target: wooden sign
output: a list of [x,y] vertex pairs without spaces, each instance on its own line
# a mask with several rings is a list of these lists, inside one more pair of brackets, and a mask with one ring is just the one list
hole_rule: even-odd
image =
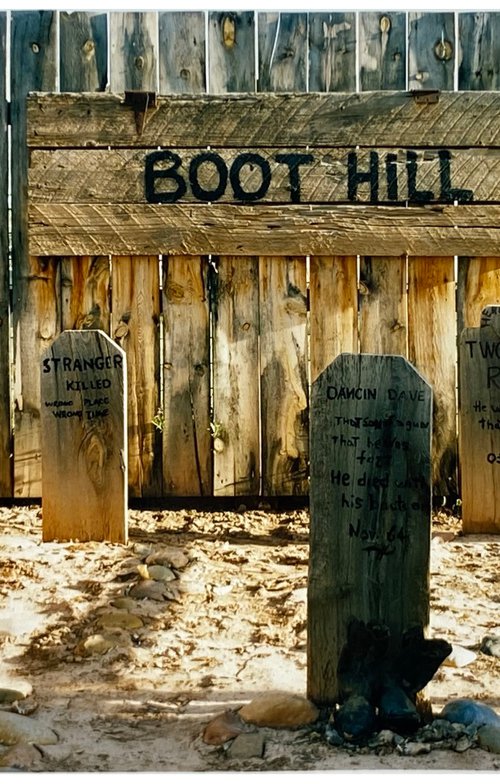
[[124,351],[101,330],[64,331],[44,355],[41,364],[42,486],[43,541],[63,540],[127,542],[127,530],[126,360]]
[[316,703],[333,705],[338,699],[337,665],[352,621],[386,626],[395,642],[411,627],[426,628],[429,614],[428,584],[431,512],[431,387],[402,356],[341,354],[313,383],[311,414],[310,560],[308,598],[308,694]]
[[481,316],[481,326],[477,328],[467,328],[462,331],[459,347],[460,367],[459,388],[459,444],[460,454],[463,533],[500,533],[500,305],[492,305],[483,309]]

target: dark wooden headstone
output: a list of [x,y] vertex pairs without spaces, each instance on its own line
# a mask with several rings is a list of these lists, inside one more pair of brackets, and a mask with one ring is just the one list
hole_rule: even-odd
[[342,354],[321,374],[313,385],[311,413],[311,518],[308,602],[308,695],[318,704],[333,705],[339,698],[338,667],[340,655],[346,645],[349,623],[378,625],[387,629],[392,646],[397,646],[404,632],[413,627],[424,630],[429,618],[429,569],[431,506],[431,387],[402,356]]
[[467,328],[462,331],[459,349],[460,368],[459,373],[459,438],[461,478],[462,523],[464,533],[500,533],[500,305],[491,305],[483,309],[481,316],[481,326],[477,328]]
[[41,364],[42,484],[43,541],[63,540],[127,542],[126,360],[124,351],[100,330],[64,331],[44,355]]

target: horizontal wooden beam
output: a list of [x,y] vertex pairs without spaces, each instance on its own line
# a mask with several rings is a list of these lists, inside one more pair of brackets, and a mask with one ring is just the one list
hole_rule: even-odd
[[126,105],[122,95],[90,93],[78,94],[52,94],[32,93],[28,99],[27,114],[28,123],[27,136],[29,147],[89,147],[214,146],[221,147],[329,146],[437,147],[488,147],[500,145],[500,92],[445,92],[428,95],[424,90],[417,93],[382,91],[365,93],[253,94],[238,94],[203,96],[165,96],[156,98],[156,107],[145,112],[144,125],[137,121],[133,106]]
[[447,150],[378,148],[366,149],[320,147],[301,152],[286,148],[232,150],[225,148],[210,151],[184,148],[159,151],[152,149],[61,149],[32,151],[29,172],[29,197],[32,204],[63,203],[71,204],[174,202],[216,201],[225,203],[253,201],[257,195],[259,203],[328,203],[343,202],[364,203],[447,202],[500,202],[500,150],[468,149]]
[[431,256],[469,255],[474,256],[500,256],[500,206],[462,205],[457,206],[403,207],[338,205],[333,207],[314,205],[267,206],[263,205],[141,205],[129,204],[69,205],[53,204],[31,204],[29,211],[30,230],[29,249],[32,255],[167,254],[305,255],[351,254],[397,256],[404,254]]

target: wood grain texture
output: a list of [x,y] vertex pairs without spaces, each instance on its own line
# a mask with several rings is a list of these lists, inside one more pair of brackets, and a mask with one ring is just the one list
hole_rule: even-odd
[[362,91],[375,90],[404,90],[406,86],[406,14],[399,12],[383,13],[369,12],[361,12],[359,16],[359,49],[360,87]]
[[9,278],[8,196],[8,147],[7,124],[6,83],[5,75],[6,69],[7,20],[6,15],[3,11],[0,15],[0,497],[13,497],[12,469],[11,416],[11,382],[9,316],[10,305]]
[[159,49],[158,53],[159,67],[159,87],[160,93],[177,93],[182,94],[201,93],[206,91],[205,18],[204,12],[182,12],[173,12],[159,13]]
[[358,316],[357,295],[357,261],[355,256],[346,257],[334,256],[313,256],[310,261],[310,350],[311,380],[313,384],[318,377],[341,352],[357,352],[358,346],[357,320]]
[[457,312],[458,334],[460,336],[464,328],[476,327],[480,325],[481,313],[484,307],[491,304],[500,302],[500,257],[488,257],[484,258],[472,257],[463,257],[458,259],[457,300]]
[[408,259],[408,333],[409,359],[433,387],[433,486],[435,496],[455,497],[457,493],[456,383],[457,348],[454,264],[453,258],[430,258],[417,257]]
[[[27,188],[27,156],[14,154],[12,158],[12,238],[14,361],[16,374],[14,403],[15,409],[14,459],[15,463],[14,494],[20,496],[41,496],[40,424],[40,375],[32,369],[38,367],[41,353],[60,331],[57,312],[57,262],[53,259],[37,259],[28,257]],[[11,19],[11,56],[13,62],[23,66],[12,68],[11,82],[12,150],[23,150],[26,142],[26,96],[30,90],[53,91],[56,83],[56,13],[47,11],[12,12]]]
[[225,96],[171,96],[158,99],[158,108],[149,116],[142,134],[138,137],[133,110],[123,104],[123,96],[108,94],[87,94],[33,95],[28,100],[28,143],[30,147],[79,147],[83,146],[140,147],[156,146],[201,147],[207,145],[218,147],[267,146],[353,146],[420,147],[424,141],[427,147],[491,147],[500,145],[500,126],[497,120],[500,109],[500,93],[475,91],[441,93],[436,104],[419,103],[412,94],[401,91],[376,91],[364,93],[330,94],[312,93],[299,95],[260,93]]
[[[396,647],[406,629],[416,626],[426,627],[429,616],[429,567],[431,511],[430,464],[431,430],[431,388],[404,358],[396,356],[342,354],[322,372],[313,385],[311,407],[311,510],[308,597],[308,696],[318,705],[333,705],[338,699],[337,663],[347,638],[348,624],[354,620],[386,626],[392,635],[392,644]],[[362,461],[368,455],[376,459]]]
[[107,71],[107,14],[100,12],[89,13],[79,12],[62,12],[59,17],[60,31],[60,90],[66,92],[81,92],[102,91],[106,89],[108,76]]
[[39,363],[42,392],[41,423],[42,427],[43,471],[42,524],[44,541],[61,540],[127,542],[127,466],[125,425],[127,404],[126,389],[126,359],[123,351],[101,331],[64,331],[43,355]]
[[[179,189],[179,176],[184,182],[187,190],[175,203],[198,202],[242,203],[240,191],[251,196],[263,192],[257,203],[291,203],[297,199],[302,203],[344,203],[349,201],[349,181],[355,179],[349,172],[349,156],[353,154],[353,148],[308,148],[307,159],[297,167],[298,190],[292,190],[290,165],[279,160],[280,155],[297,154],[297,150],[275,147],[238,150],[220,148],[214,151],[218,157],[217,163],[227,174],[237,167],[236,189],[228,177],[220,196],[221,174],[214,162],[207,161],[196,165],[195,184],[207,195],[193,195],[191,166],[205,150],[199,149],[176,148],[174,154],[181,158],[172,177],[162,178],[162,172],[173,167],[172,159],[154,163],[155,193],[171,198]],[[356,151],[355,167],[358,178],[369,174],[375,156],[377,192],[376,201],[380,203],[405,204],[408,200],[416,204],[417,194],[428,191],[427,203],[448,203],[453,200],[450,189],[442,186],[442,171],[445,167],[450,175],[450,184],[459,201],[465,201],[469,196],[458,197],[458,189],[470,192],[475,203],[500,203],[500,151],[495,149],[446,150],[446,159],[443,151],[425,149],[416,151],[392,148],[370,148]],[[29,197],[31,203],[147,203],[145,176],[148,157],[155,151],[151,148],[143,150],[130,149],[110,150],[34,150],[31,156],[29,172]],[[358,203],[373,203],[372,183],[357,180],[354,199]],[[243,152],[256,156],[253,161],[239,166],[238,158]],[[270,178],[268,188],[262,187],[267,166]],[[409,172],[415,172],[416,188]]]
[[129,495],[134,497],[161,496],[162,486],[162,450],[160,433],[152,422],[160,407],[159,387],[160,367],[160,336],[159,332],[160,308],[159,261],[157,257],[128,257],[114,256],[113,261],[112,292],[113,336],[116,343],[122,347],[127,358],[128,396],[128,481]]
[[81,256],[79,257],[64,257],[60,258],[61,280],[61,308],[62,330],[99,329],[110,334],[110,260],[108,256]]
[[500,90],[500,13],[476,12],[478,13],[460,13],[458,17],[459,23],[460,55],[458,78],[458,85],[460,90]]
[[425,89],[452,90],[454,85],[454,65],[456,56],[455,47],[454,14],[448,13],[419,11],[408,13],[409,37],[409,88],[413,90]]
[[255,12],[222,12],[210,11],[208,21],[208,46],[209,90],[212,94],[254,91],[256,82],[255,43],[254,39],[255,33]]
[[407,356],[407,323],[406,258],[369,257],[361,257],[360,263],[359,300],[359,317],[360,349],[362,353],[392,354]]
[[459,344],[460,367],[459,374],[460,405],[459,416],[461,479],[462,521],[464,534],[500,534],[500,369],[498,359],[500,352],[500,337],[498,325],[467,328],[461,334]]
[[258,88],[259,92],[268,91],[277,92],[292,91],[306,91],[307,83],[308,54],[307,45],[307,13],[266,13],[260,12],[258,16],[258,40],[259,62]]
[[259,265],[260,299],[260,359],[263,457],[262,462],[263,494],[267,496],[278,495],[308,495],[308,414],[307,341],[306,325],[307,317],[306,259],[293,257],[261,257]]
[[123,12],[111,11],[110,16],[110,36],[111,58],[110,86],[112,91],[121,92],[132,90],[158,91],[157,78],[158,21],[156,12]]
[[309,18],[309,46],[310,58],[309,87],[310,91],[329,92],[344,92],[356,90],[356,31],[355,14],[347,12],[335,13],[319,13],[311,14]]
[[212,312],[213,316],[213,398],[214,496],[259,495],[261,482],[260,449],[259,336],[259,266],[257,257],[237,257],[225,256],[216,259],[217,272],[214,279]]
[[207,263],[199,257],[186,256],[163,259],[164,389],[163,413],[164,417],[163,438],[163,495],[168,496],[206,496],[212,493],[212,465],[210,427],[209,318],[207,282]]
[[500,207],[492,205],[487,208],[477,205],[414,207],[289,205],[285,211],[282,206],[192,205],[76,205],[31,205],[29,238],[31,252],[40,255],[98,255],[108,253],[131,255],[202,253],[248,255],[369,254],[399,256],[406,253],[430,256],[466,255],[487,256],[500,252]]

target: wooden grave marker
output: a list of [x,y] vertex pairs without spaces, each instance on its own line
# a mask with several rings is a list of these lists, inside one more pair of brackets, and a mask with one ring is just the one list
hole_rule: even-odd
[[107,541],[127,543],[127,507],[126,360],[124,351],[101,330],[69,330],[63,332],[43,355],[41,363],[42,485],[43,540]]
[[462,524],[464,533],[500,533],[500,305],[490,305],[481,310],[481,327],[465,328],[461,334],[459,348],[460,367],[459,372],[459,441],[461,476]]
[[320,375],[313,385],[311,415],[311,476],[310,499],[311,519],[308,600],[308,696],[318,705],[331,705],[341,700],[342,687],[337,669],[341,654],[347,643],[349,625],[354,622],[385,627],[390,637],[388,655],[395,654],[405,632],[417,627],[422,635],[429,619],[429,569],[431,506],[431,464],[432,406],[431,387],[402,355],[340,354]]

